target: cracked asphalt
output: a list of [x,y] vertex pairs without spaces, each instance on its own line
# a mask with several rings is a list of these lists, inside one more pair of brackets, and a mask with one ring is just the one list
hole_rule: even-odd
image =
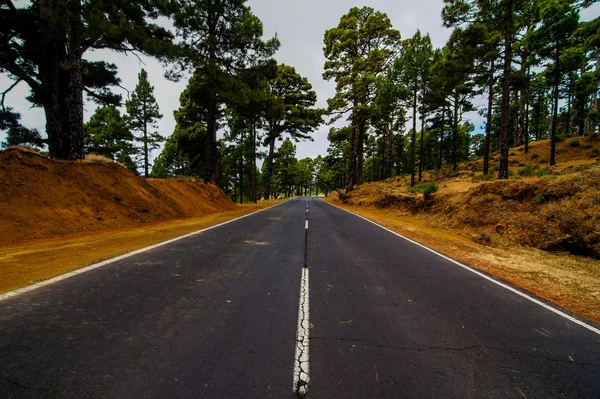
[[[292,398],[297,341],[300,288],[304,266],[308,264],[310,283],[309,346],[309,373],[307,398],[466,398],[600,398],[600,336],[388,232],[317,199],[299,198],[240,220],[1,302],[0,307],[0,398]],[[304,226],[308,199],[310,226],[306,237]]]

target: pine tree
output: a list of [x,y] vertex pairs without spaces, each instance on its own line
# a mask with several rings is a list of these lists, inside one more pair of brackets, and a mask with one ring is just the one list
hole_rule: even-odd
[[246,0],[180,0],[175,18],[175,26],[181,38],[181,45],[185,52],[179,67],[170,71],[171,78],[178,79],[185,70],[193,70],[195,75],[201,75],[204,82],[203,95],[194,98],[207,132],[205,146],[204,179],[206,183],[216,183],[219,177],[218,168],[217,132],[223,117],[222,107],[230,101],[229,95],[236,95],[227,89],[231,86],[231,80],[237,72],[262,64],[273,55],[279,46],[279,41],[275,38],[266,42],[262,41],[263,28],[262,23],[246,4]]
[[[433,57],[433,49],[429,34],[423,36],[418,29],[414,36],[404,42],[403,49],[400,55],[394,65],[394,77],[398,84],[408,89],[409,93],[410,103],[412,110],[412,125],[410,155],[410,164],[411,186],[415,185],[416,142],[417,122],[417,113],[418,105],[425,89]],[[419,176],[421,176],[422,166],[420,161]],[[421,158],[422,156],[422,142],[421,144]]]
[[129,125],[130,129],[139,133],[136,140],[142,144],[142,149],[144,176],[149,178],[149,172],[150,164],[149,160],[151,151],[160,147],[160,143],[164,142],[166,139],[157,132],[152,130],[157,128],[156,122],[163,117],[159,111],[159,107],[153,94],[154,87],[150,85],[146,71],[143,68],[138,75],[138,83],[132,95],[130,100],[126,101]]
[[[83,120],[83,92],[99,103],[118,106],[122,97],[111,92],[109,87],[119,85],[116,66],[103,61],[93,62],[84,59],[84,55],[88,50],[109,49],[124,53],[136,52],[157,57],[163,60],[172,59],[177,55],[177,47],[170,32],[152,23],[157,18],[171,15],[176,3],[172,1],[141,0],[133,2],[117,2],[106,0],[39,0],[26,5],[15,6],[12,0],[6,0],[0,3],[0,45],[3,50],[0,59],[0,71],[16,82],[7,92],[21,82],[25,82],[32,91],[28,99],[33,104],[44,108],[50,157],[62,159],[81,159],[84,155]],[[4,112],[0,117],[8,115]]]
[[356,184],[362,183],[363,169],[363,158],[365,137],[371,116],[371,105],[375,97],[377,79],[387,71],[390,61],[398,49],[400,38],[400,32],[394,29],[388,16],[369,7],[354,7],[340,19],[338,26],[326,31],[324,41],[324,54],[327,59],[323,76],[327,80],[333,79],[336,83],[336,95],[328,100],[328,111],[332,118],[331,122],[348,115],[351,126],[349,141],[349,174],[346,188],[351,191]]

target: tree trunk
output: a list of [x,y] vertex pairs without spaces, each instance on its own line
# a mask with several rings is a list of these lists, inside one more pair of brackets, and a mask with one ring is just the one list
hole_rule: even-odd
[[267,175],[265,181],[265,189],[264,196],[266,200],[270,199],[271,195],[273,168],[274,152],[275,140],[276,136],[273,131],[269,131],[269,151],[267,161]]
[[[591,103],[589,112],[587,117],[585,121],[585,133],[590,134],[595,133],[598,124],[597,115],[599,98],[596,90],[592,95]],[[600,51],[596,51],[596,61],[595,72],[593,80],[596,88],[599,83],[600,69]],[[591,117],[589,116],[590,114],[595,116]]]
[[61,90],[64,86],[64,71],[63,67],[67,62],[65,51],[66,39],[66,29],[64,25],[64,19],[59,19],[56,15],[67,15],[64,0],[40,0],[39,5],[40,14],[45,28],[43,51],[44,64],[40,65],[39,72],[41,84],[42,99],[46,120],[46,132],[48,136],[49,153],[50,157],[60,159],[69,159],[71,145],[70,138],[63,122],[65,116],[62,112],[64,105]]
[[142,109],[143,137],[144,159],[144,175],[147,179],[149,175],[149,155],[148,145],[147,122],[147,117],[146,98],[142,98]]
[[445,121],[445,104],[443,104],[442,109],[442,119],[441,123],[440,140],[439,145],[438,164],[438,169],[442,169],[443,148],[444,141]]
[[85,158],[84,147],[83,118],[83,82],[82,59],[82,33],[81,0],[69,0],[69,38],[68,42],[69,54],[69,73],[70,79],[69,86],[68,109],[68,121],[70,140],[69,159],[74,160],[79,160]]
[[415,185],[415,175],[416,153],[416,130],[417,122],[416,124],[417,112],[417,90],[415,87],[413,94],[413,126],[411,135],[410,152],[410,167],[411,183],[411,187]]
[[366,130],[366,119],[361,115],[359,122],[358,137],[358,141],[356,150],[357,156],[357,174],[356,178],[357,184],[362,184],[364,180],[364,142]]
[[392,167],[393,161],[392,157],[393,143],[393,132],[391,128],[391,127],[387,130],[386,143],[386,153],[385,174],[385,178],[387,178],[391,177],[392,171]]
[[422,182],[422,174],[424,163],[424,125],[426,116],[423,112],[421,115],[421,127],[420,148],[420,152],[419,150],[420,156],[419,163],[418,178],[418,182]]
[[556,162],[555,158],[556,150],[556,134],[558,122],[557,116],[558,114],[559,90],[560,76],[560,46],[557,42],[556,50],[555,69],[554,96],[553,117],[553,121],[551,133],[551,144],[550,165],[553,166]]
[[493,107],[493,102],[494,70],[494,60],[492,60],[490,64],[490,73],[488,87],[488,103],[485,134],[484,147],[483,175],[487,175],[489,172],[489,162],[490,150],[491,130]]
[[527,154],[529,150],[529,139],[530,141],[529,134],[529,109],[530,103],[529,105],[530,100],[529,95],[530,97],[530,91],[529,86],[526,90],[526,94],[527,96],[526,100],[525,117],[524,139],[525,141],[525,153]]
[[257,187],[256,164],[256,140],[257,136],[256,131],[256,122],[254,119],[252,122],[252,133],[253,149],[252,160],[251,167],[252,165],[251,177],[252,181],[251,188],[252,202],[256,203],[258,202],[257,193]]
[[506,9],[506,13],[504,21],[504,61],[502,87],[501,118],[501,125],[499,141],[500,141],[500,162],[498,175],[498,179],[508,179],[509,136],[510,126],[510,82],[512,62],[513,6],[512,0],[505,1]]
[[569,76],[567,104],[566,121],[565,136],[569,136],[570,132],[571,118],[571,112],[572,96],[573,74],[571,73],[570,72]]
[[349,143],[349,154],[350,156],[348,168],[348,182],[346,188],[347,192],[352,191],[357,182],[357,156],[356,152],[357,140],[357,132],[356,119],[357,118],[353,117],[353,125],[350,131],[351,131]]
[[243,128],[240,133],[240,167],[239,172],[240,192],[240,203],[244,203],[244,137]]
[[459,104],[460,100],[458,94],[455,94],[454,99],[454,107],[453,124],[451,144],[451,159],[454,171],[456,171],[458,166],[458,152],[459,130],[459,119],[458,115],[459,111]]
[[519,118],[519,104],[520,106],[519,92],[518,88],[513,88],[514,104],[512,112],[513,134],[513,147],[517,147],[522,145]]

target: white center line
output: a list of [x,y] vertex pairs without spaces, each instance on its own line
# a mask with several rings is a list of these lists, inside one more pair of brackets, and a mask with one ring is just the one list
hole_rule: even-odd
[[308,228],[308,220],[306,220],[305,223],[305,230],[309,229]]
[[294,372],[293,391],[298,395],[307,395],[309,379],[309,290],[309,269],[306,267],[302,267],[302,275],[298,315],[298,320]]

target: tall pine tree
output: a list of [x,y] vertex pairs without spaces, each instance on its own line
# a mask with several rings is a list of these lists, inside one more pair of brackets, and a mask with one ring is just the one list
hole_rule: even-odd
[[154,87],[150,85],[146,71],[143,68],[138,75],[138,83],[132,95],[130,100],[126,101],[126,106],[128,114],[129,125],[132,130],[138,132],[136,140],[142,144],[142,149],[144,176],[148,178],[150,165],[149,159],[151,151],[160,147],[160,143],[165,142],[165,137],[161,136],[158,132],[152,130],[157,128],[156,122],[163,117],[159,111],[159,107],[153,94]]

